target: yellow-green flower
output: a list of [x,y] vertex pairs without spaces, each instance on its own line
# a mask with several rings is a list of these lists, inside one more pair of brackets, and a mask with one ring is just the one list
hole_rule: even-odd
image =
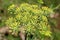
[[41,8],[44,10],[48,10],[48,7],[45,6]]
[[51,36],[51,31],[46,31],[45,34],[47,36]]
[[7,9],[9,10],[14,8],[16,6],[13,4]]

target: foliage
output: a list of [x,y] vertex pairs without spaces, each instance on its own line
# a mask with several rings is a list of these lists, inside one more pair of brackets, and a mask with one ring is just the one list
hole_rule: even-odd
[[[56,9],[54,9],[55,10],[58,9],[60,7],[60,1],[59,0],[43,0],[44,1],[44,3],[47,6],[52,8],[56,8]],[[57,8],[56,8],[57,7]]]
[[32,40],[35,38],[37,38],[43,40],[44,40],[45,36],[51,37],[52,35],[52,31],[51,33],[50,29],[51,31],[49,21],[48,22],[49,18],[48,20],[50,14],[54,12],[53,11],[52,9],[47,7],[43,7],[39,8],[38,5],[31,5],[27,3],[24,3],[19,6],[17,6],[13,4],[8,8],[8,12],[10,15],[11,16],[7,19],[6,23],[9,27],[13,33],[19,33],[17,32],[22,30],[20,29],[19,31],[19,28],[23,27],[24,29],[23,33],[24,32],[27,33],[27,39],[25,40],[29,40],[29,35],[32,34],[33,35],[33,39]]

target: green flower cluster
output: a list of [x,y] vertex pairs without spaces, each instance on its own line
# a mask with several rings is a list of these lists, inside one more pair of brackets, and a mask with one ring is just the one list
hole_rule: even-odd
[[[23,27],[25,32],[28,33],[30,33],[37,37],[40,37],[38,38],[43,37],[41,35],[47,36],[51,37],[52,32],[50,30],[50,25],[48,20],[48,16],[52,13],[53,13],[53,10],[52,9],[47,7],[43,7],[39,8],[38,5],[32,5],[31,3],[31,5],[27,3],[22,3],[24,4],[20,4],[20,6],[18,6],[14,5],[14,4],[9,7],[8,10],[8,11],[10,15],[9,19],[6,21],[6,23],[9,27],[11,30],[15,30],[12,32],[16,31],[18,32],[20,30],[19,28]],[[17,30],[18,30],[18,31],[17,31]]]

